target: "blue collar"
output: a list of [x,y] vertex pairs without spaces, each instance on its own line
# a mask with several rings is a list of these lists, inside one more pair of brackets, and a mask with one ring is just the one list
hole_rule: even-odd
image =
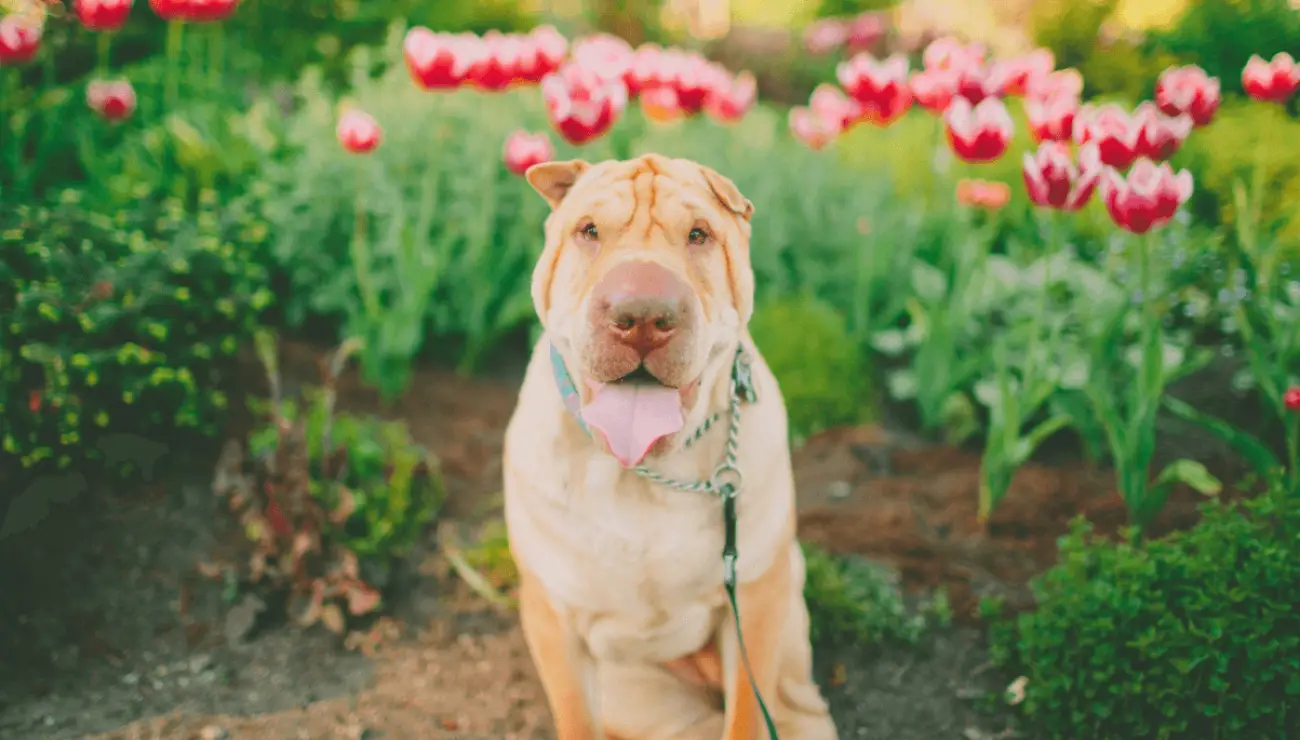
[[591,432],[581,415],[581,399],[577,388],[564,362],[563,358],[554,344],[548,341],[553,372],[557,386],[564,404],[584,432],[591,436]]

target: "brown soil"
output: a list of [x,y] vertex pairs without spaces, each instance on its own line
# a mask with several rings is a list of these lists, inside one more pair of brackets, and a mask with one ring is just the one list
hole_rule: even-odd
[[[433,554],[421,553],[413,583],[396,604],[392,629],[369,656],[346,651],[327,632],[270,624],[242,636],[230,630],[235,608],[194,578],[195,565],[239,547],[240,536],[208,492],[212,456],[171,450],[160,481],[119,489],[82,479],[83,489],[32,528],[0,543],[0,656],[0,738],[454,738],[550,738],[547,709],[513,615],[494,613],[449,577]],[[962,451],[913,443],[875,428],[833,430],[812,439],[795,453],[801,536],[833,551],[861,553],[896,566],[911,588],[947,587],[961,617],[982,594],[1001,594],[1020,606],[1027,602],[1026,580],[1051,562],[1057,538],[1080,511],[1110,531],[1124,520],[1109,475],[1077,466],[1025,468],[987,529],[975,523],[977,457]],[[887,737],[893,740],[1002,737],[1008,721],[976,710],[975,701],[1005,686],[1006,677],[989,670],[978,631],[958,626],[913,649],[818,645],[818,670],[843,737]],[[502,432],[513,406],[519,375],[475,381],[424,368],[399,404],[384,405],[349,372],[341,386],[341,407],[407,420],[415,437],[441,456],[449,494],[445,517],[479,520],[498,505]],[[288,386],[317,379],[314,348],[289,344],[282,357]],[[1169,504],[1160,526],[1180,526],[1192,517],[1194,499],[1181,492]],[[250,367],[245,383],[257,392],[259,373]],[[248,418],[233,420],[232,435],[246,428]]]

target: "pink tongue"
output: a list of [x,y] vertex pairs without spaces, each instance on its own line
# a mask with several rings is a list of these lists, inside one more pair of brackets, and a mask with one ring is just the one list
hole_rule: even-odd
[[680,430],[684,423],[680,395],[677,389],[626,384],[610,384],[597,391],[594,398],[582,409],[582,418],[592,428],[601,433],[612,453],[624,467],[633,467],[640,463],[657,440]]

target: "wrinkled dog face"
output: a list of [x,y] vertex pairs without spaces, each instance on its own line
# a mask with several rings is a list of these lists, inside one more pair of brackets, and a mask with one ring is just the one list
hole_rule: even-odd
[[752,206],[728,179],[706,167],[684,160],[648,155],[627,162],[607,161],[593,166],[579,160],[541,164],[528,170],[528,180],[554,208],[546,224],[546,247],[533,273],[532,296],[540,319],[571,370],[583,401],[583,418],[624,466],[635,466],[649,454],[667,451],[695,411],[703,383],[713,382],[717,368],[730,368],[731,354],[753,310],[753,279],[748,250]]

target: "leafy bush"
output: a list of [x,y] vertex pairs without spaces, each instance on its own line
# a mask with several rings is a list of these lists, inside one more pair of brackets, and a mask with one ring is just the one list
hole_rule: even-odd
[[271,401],[259,407],[269,418],[249,437],[247,454],[238,442],[229,442],[218,464],[213,488],[237,517],[256,549],[245,567],[237,568],[239,582],[264,592],[287,595],[298,622],[306,627],[319,620],[337,634],[349,627],[347,615],[358,618],[380,609],[384,591],[392,585],[392,567],[411,549],[442,502],[443,490],[436,458],[412,441],[404,424],[360,418],[334,410],[336,379],[356,345],[347,342],[323,362],[323,386],[305,391],[302,403],[280,398],[280,382],[273,340],[264,332],[256,341],[271,387]]
[[255,216],[237,207],[219,209],[212,192],[204,195],[197,216],[187,216],[176,201],[103,215],[83,208],[77,191],[69,191],[50,206],[8,206],[0,210],[0,314],[6,317],[0,336],[0,408],[6,409],[3,451],[19,456],[26,467],[48,462],[67,467],[83,455],[94,456],[96,438],[113,432],[163,436],[176,429],[212,434],[228,402],[221,388],[222,370],[272,299],[258,253],[263,248],[268,230]]
[[801,438],[833,426],[858,422],[870,414],[868,392],[872,386],[870,372],[860,345],[848,331],[844,318],[828,305],[811,297],[789,296],[766,301],[758,307],[750,325],[750,333],[776,377],[786,404],[792,437]]
[[1174,54],[1200,65],[1211,75],[1219,77],[1224,92],[1241,94],[1241,71],[1253,53],[1269,59],[1276,53],[1286,51],[1300,56],[1300,16],[1291,0],[1196,0],[1188,3],[1176,22],[1166,30],[1157,31],[1152,34],[1150,46],[1154,49]]
[[945,593],[940,592],[932,599],[922,603],[919,609],[910,610],[899,586],[897,573],[861,557],[836,557],[813,545],[802,543],[807,575],[804,592],[810,615],[810,633],[815,642],[842,645],[878,644],[891,641],[914,645],[932,627],[945,626],[952,620]]
[[1276,484],[1268,495],[1241,504],[1207,503],[1202,521],[1188,531],[1145,543],[1125,539],[1115,543],[1093,537],[1088,523],[1078,520],[1061,544],[1060,562],[1034,582],[1037,610],[993,629],[994,659],[1027,677],[1023,710],[1033,727],[1050,737],[1124,738],[1289,737],[1295,731],[1300,685],[1300,497]]

